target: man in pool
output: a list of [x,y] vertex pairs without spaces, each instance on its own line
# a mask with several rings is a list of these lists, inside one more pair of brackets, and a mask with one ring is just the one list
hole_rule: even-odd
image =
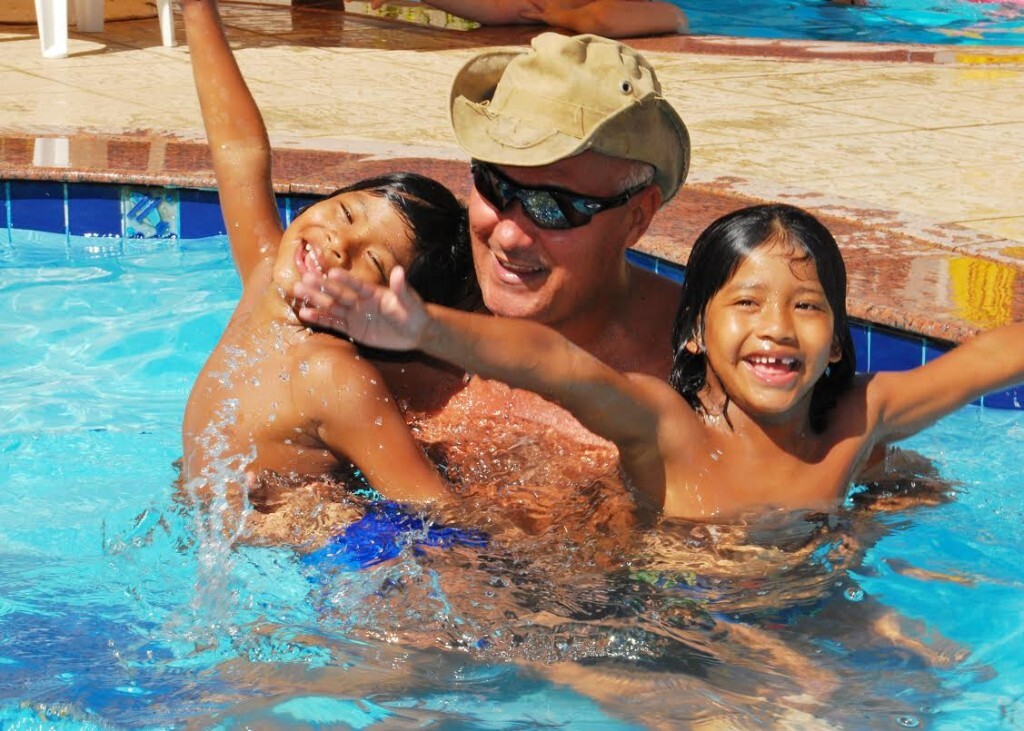
[[[687,173],[691,146],[685,124],[663,95],[653,67],[641,54],[623,44],[597,36],[537,35],[529,49],[488,51],[472,59],[456,74],[449,100],[454,136],[472,159],[473,186],[468,203],[473,259],[484,308],[496,316],[526,318],[548,324],[613,367],[667,378],[672,359],[670,326],[679,298],[678,284],[628,263],[625,252],[644,234],[659,209],[679,191]],[[431,453],[448,468],[448,477],[478,484],[499,476],[503,495],[515,502],[516,487],[527,487],[531,515],[543,491],[558,501],[567,498],[565,484],[589,485],[615,471],[615,449],[583,430],[567,412],[533,395],[493,382],[437,370],[384,367],[385,375],[397,395],[407,403],[422,440],[441,445]],[[551,454],[568,453],[573,457],[550,464]],[[302,313],[312,322],[325,315],[307,309]]]

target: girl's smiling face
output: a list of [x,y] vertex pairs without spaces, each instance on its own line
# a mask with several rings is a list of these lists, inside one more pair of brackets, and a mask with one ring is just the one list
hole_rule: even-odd
[[408,266],[415,254],[415,246],[404,219],[386,197],[365,191],[354,191],[339,194],[311,205],[298,215],[284,233],[273,271],[274,282],[287,294],[306,271],[317,270],[324,272],[335,267],[342,267],[363,281],[386,285],[391,271],[396,265]]
[[818,277],[813,259],[801,249],[782,240],[760,246],[743,259],[728,282],[714,294],[704,312],[703,343],[688,342],[686,347],[693,352],[699,347],[705,351],[708,366],[707,383],[702,399],[711,412],[715,412],[728,401],[731,408],[738,408],[752,420],[766,424],[796,423],[801,430],[808,422],[812,390],[830,363],[838,361],[840,354],[834,333],[833,312]]

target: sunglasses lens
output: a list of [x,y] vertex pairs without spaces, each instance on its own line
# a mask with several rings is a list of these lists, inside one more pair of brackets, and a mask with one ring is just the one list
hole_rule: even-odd
[[507,179],[487,164],[474,163],[472,170],[474,185],[481,196],[497,209],[503,211],[515,200],[519,200],[527,216],[542,229],[565,229],[578,227],[589,223],[594,213],[601,209],[589,210],[587,200],[581,197],[555,191],[524,188]]
[[594,214],[602,210],[599,206],[595,208],[584,198],[563,193],[551,192],[549,194],[561,211],[562,217],[566,222],[565,228],[579,227],[588,224],[591,220]]
[[519,198],[525,211],[531,220],[542,228],[555,229],[563,229],[575,227],[582,224],[572,222],[565,214],[562,202],[558,201],[559,197],[547,191],[527,191],[520,191]]

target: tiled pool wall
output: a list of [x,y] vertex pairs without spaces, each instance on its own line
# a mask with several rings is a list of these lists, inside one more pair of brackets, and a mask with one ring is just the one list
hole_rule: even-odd
[[[76,236],[105,238],[117,242],[145,239],[195,239],[223,235],[225,230],[215,191],[180,188],[94,183],[69,183],[45,181],[12,181],[2,182],[0,244],[11,244],[11,229],[24,229]],[[864,321],[851,321],[859,371],[905,370],[919,366],[948,350],[952,345]],[[629,258],[638,264],[670,278],[682,280],[683,266],[632,250]],[[1024,386],[986,396],[977,403],[985,407],[1003,409],[1024,409]],[[277,198],[283,221],[290,222],[296,213],[317,197],[313,196],[283,195]]]

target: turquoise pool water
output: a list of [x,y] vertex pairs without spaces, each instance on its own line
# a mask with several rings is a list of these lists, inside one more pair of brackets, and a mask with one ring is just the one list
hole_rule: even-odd
[[[304,565],[289,548],[229,547],[173,499],[181,413],[192,380],[217,338],[239,292],[226,247],[221,239],[164,241],[34,234],[0,246],[0,306],[4,364],[0,383],[0,727],[22,729],[317,727],[382,728],[640,728],[653,712],[681,727],[713,710],[747,729],[784,717],[802,728],[854,728],[1013,729],[1024,723],[1021,613],[1024,606],[1021,511],[1024,417],[1021,412],[967,408],[910,442],[953,482],[938,505],[876,514],[850,510],[821,525],[816,548],[773,563],[760,554],[736,553],[730,561],[751,566],[735,576],[696,577],[693,591],[650,580],[650,556],[638,555],[628,576],[595,590],[599,576],[533,571],[523,557],[488,552],[417,556],[408,550],[397,560],[358,572],[332,572]],[[613,679],[604,683],[639,705],[603,704],[523,664],[528,661],[578,660]],[[831,681],[811,684],[827,698],[820,704],[799,699],[790,662],[754,643],[729,640],[730,626],[765,632]],[[868,631],[890,609],[929,649],[931,659]],[[563,620],[557,627],[528,626],[513,614],[496,621],[479,608],[505,599],[524,613],[542,608]],[[516,627],[518,651],[490,652],[481,637],[501,638],[503,624]],[[458,584],[444,578],[454,565],[462,578],[485,565],[487,582]],[[693,599],[704,605],[688,625],[674,621]],[[443,651],[423,638],[462,637],[461,646]],[[660,542],[693,538],[666,525]],[[709,630],[702,611],[717,616],[722,626]]]
[[742,0],[672,0],[689,15],[692,33],[730,36],[883,43],[1024,45],[1024,6],[1019,2],[971,2],[967,0],[869,0],[866,7],[839,6],[824,0],[771,0],[767,2],[746,2]]

